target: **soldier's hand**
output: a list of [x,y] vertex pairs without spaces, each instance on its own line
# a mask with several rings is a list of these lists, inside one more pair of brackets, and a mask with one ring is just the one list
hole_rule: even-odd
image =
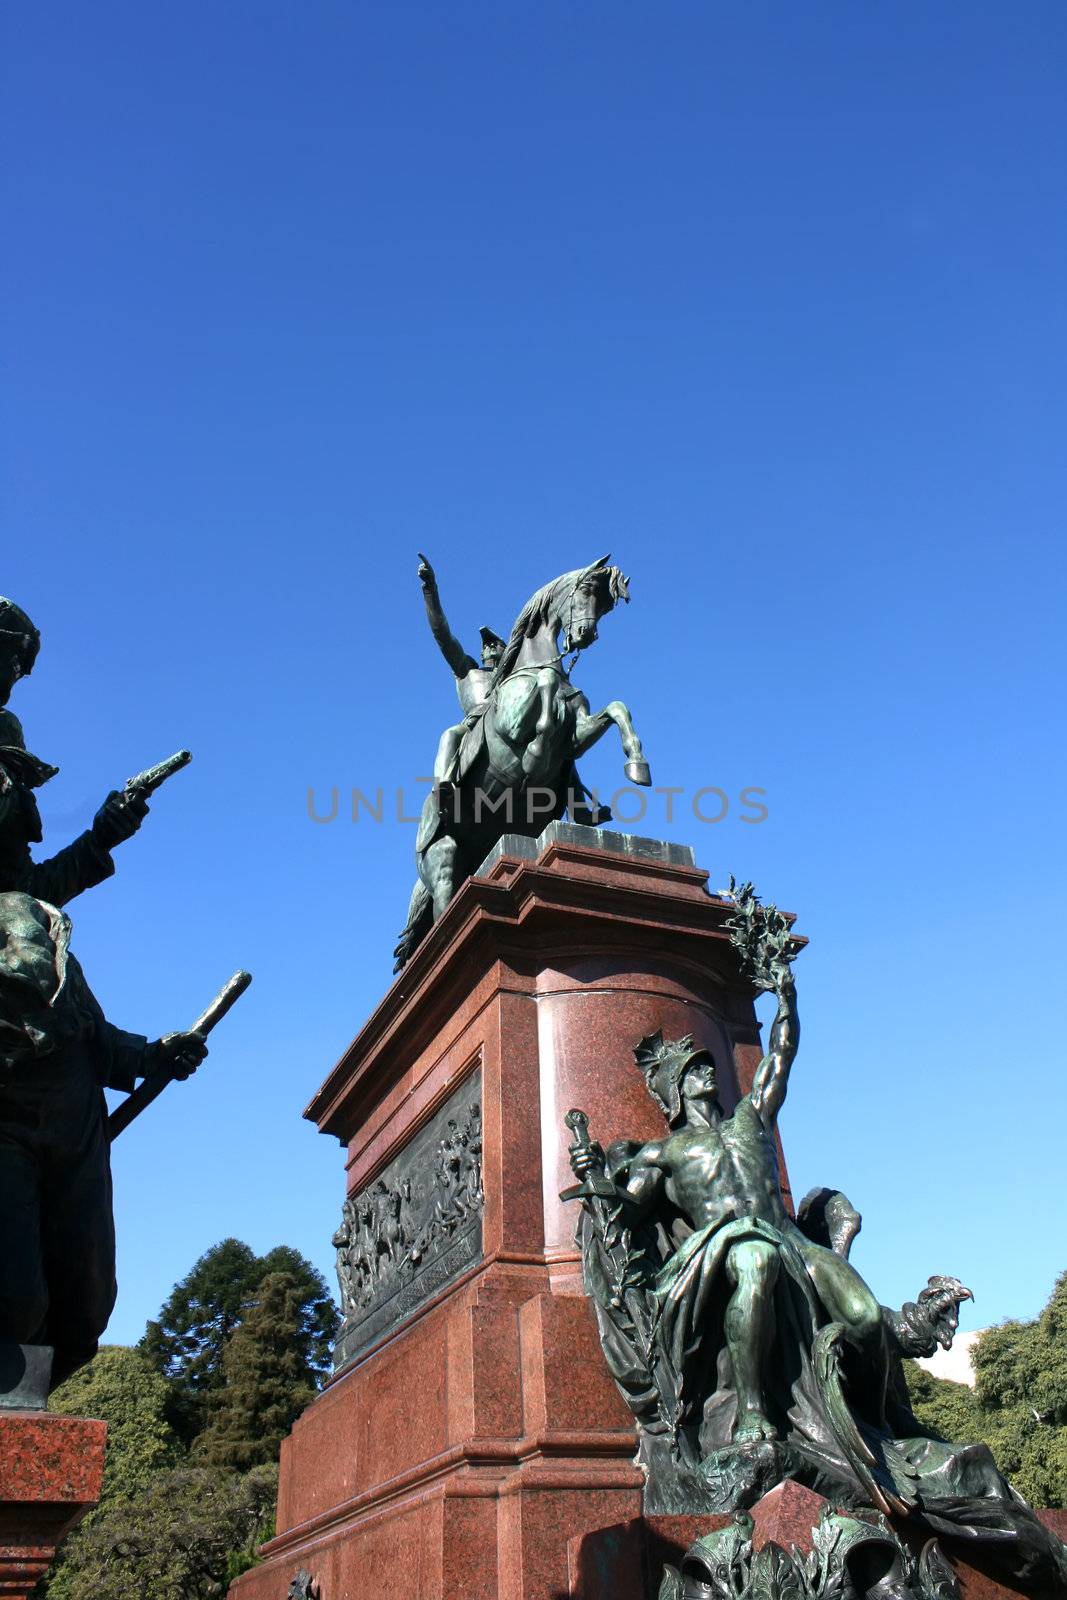
[[97,843],[109,849],[132,837],[139,829],[149,810],[147,799],[143,795],[117,791],[111,791],[97,812],[91,830]]
[[603,1171],[605,1156],[602,1148],[598,1143],[594,1142],[588,1145],[572,1148],[569,1153],[571,1167],[577,1177],[584,1180],[591,1171]]
[[176,1078],[180,1080],[188,1078],[208,1054],[207,1044],[200,1034],[189,1032],[175,1032],[164,1036],[158,1041],[156,1048],[160,1062],[172,1067]]
[[419,560],[418,577],[425,589],[436,589],[436,579],[434,571],[427,557],[420,551]]

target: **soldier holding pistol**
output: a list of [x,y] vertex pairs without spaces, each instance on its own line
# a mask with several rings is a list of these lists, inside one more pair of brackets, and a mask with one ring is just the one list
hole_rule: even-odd
[[187,751],[130,781],[123,791],[111,791],[97,812],[91,827],[46,862],[34,862],[30,847],[43,841],[43,832],[35,791],[59,770],[28,752],[20,720],[5,707],[16,682],[31,673],[39,651],[40,635],[27,614],[11,601],[0,597],[0,892],[18,890],[60,907],[115,873],[111,850],[137,832],[148,812],[148,797],[156,787],[189,759]]

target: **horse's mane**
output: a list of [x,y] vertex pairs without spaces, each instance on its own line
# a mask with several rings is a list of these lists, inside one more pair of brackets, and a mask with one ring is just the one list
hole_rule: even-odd
[[533,631],[546,623],[554,608],[579,589],[595,583],[603,584],[606,589],[604,611],[611,610],[619,600],[629,602],[628,580],[619,567],[609,565],[609,556],[605,555],[586,567],[566,572],[534,593],[516,618],[508,643],[490,682],[489,693],[493,693],[501,681],[510,675],[523,642]]
[[490,685],[490,693],[510,674],[523,642],[530,634],[546,623],[554,605],[576,586],[589,569],[583,567],[561,575],[535,592],[522,608],[515,621],[505,650],[494,672]]

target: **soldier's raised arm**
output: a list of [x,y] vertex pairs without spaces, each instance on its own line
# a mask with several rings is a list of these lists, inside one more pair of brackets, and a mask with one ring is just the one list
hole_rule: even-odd
[[477,668],[478,663],[466,652],[452,633],[443,612],[435,573],[426,556],[420,552],[418,574],[422,587],[427,616],[432,633],[449,666],[457,678],[463,678],[472,670]]
[[787,961],[774,962],[772,975],[779,1004],[770,1034],[768,1050],[757,1068],[751,1093],[753,1105],[766,1125],[773,1124],[785,1100],[790,1070],[798,1049],[800,1028],[794,977]]
[[50,858],[42,862],[33,861],[29,847],[42,841],[42,828],[34,790],[54,775],[55,769],[20,748],[0,749],[0,890],[24,892],[55,906],[63,906],[82,892],[107,880],[115,871],[111,850],[138,830],[148,807],[142,796],[111,793],[98,811],[91,827]]

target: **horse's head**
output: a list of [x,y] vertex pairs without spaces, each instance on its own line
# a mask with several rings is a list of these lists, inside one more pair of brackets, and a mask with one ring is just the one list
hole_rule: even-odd
[[553,649],[562,632],[564,655],[585,648],[597,638],[597,622],[620,600],[629,601],[628,580],[619,568],[608,565],[609,557],[605,556],[587,567],[566,573],[537,591],[519,613],[506,648],[494,671],[493,688],[512,672],[525,642],[539,635],[549,635]]
[[618,600],[629,601],[628,580],[618,567],[608,566],[608,555],[571,575],[573,580],[568,601],[561,609],[560,621],[564,631],[563,654],[585,648],[596,639],[598,620],[613,609]]

